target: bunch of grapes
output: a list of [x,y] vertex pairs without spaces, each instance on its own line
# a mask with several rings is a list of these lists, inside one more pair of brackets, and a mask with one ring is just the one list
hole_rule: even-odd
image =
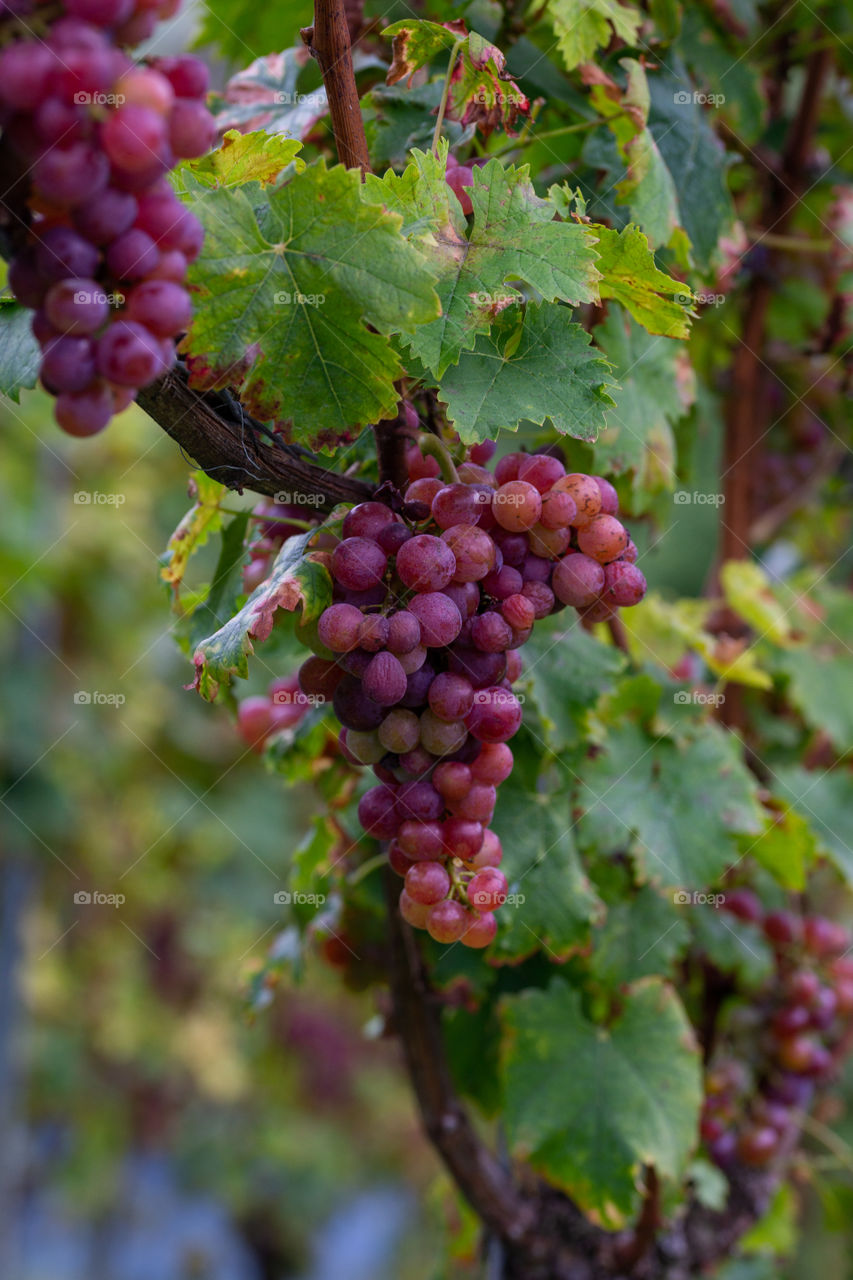
[[761,1053],[753,1076],[735,1058],[727,1057],[714,1063],[706,1078],[706,1098],[700,1130],[712,1159],[725,1169],[738,1160],[749,1166],[763,1166],[789,1149],[798,1131],[800,1114],[810,1106],[816,1086],[827,1081],[845,1050],[853,1016],[853,957],[846,954],[853,944],[849,931],[837,923],[819,915],[801,917],[786,911],[765,912],[757,896],[746,888],[727,893],[724,908],[736,917],[759,927],[774,949],[776,962],[774,979],[760,1005]]
[[493,475],[485,466],[494,445],[477,446],[448,482],[438,477],[439,463],[413,446],[408,455],[410,481],[399,514],[375,500],[352,508],[343,521],[342,538],[325,557],[334,582],[334,600],[317,622],[313,656],[298,671],[304,693],[330,700],[343,727],[340,739],[346,755],[355,763],[372,766],[379,782],[360,799],[359,819],[366,832],[390,843],[390,865],[405,880],[399,907],[405,919],[441,942],[484,948],[496,935],[495,909],[508,898],[500,840],[489,828],[496,802],[496,788],[511,772],[514,757],[507,743],[521,725],[522,707],[511,686],[523,670],[518,652],[537,620],[571,605],[588,621],[610,617],[618,607],[640,601],[646,582],[633,562],[637,551],[617,516],[617,493],[605,479],[567,472],[558,457],[515,453],[500,460]]
[[[56,398],[55,415],[60,427],[75,437],[95,434],[133,400],[137,391],[163,375],[175,362],[174,339],[188,328],[192,306],[184,284],[188,264],[201,252],[202,226],[174,195],[165,176],[180,159],[201,156],[212,144],[216,126],[204,103],[208,80],[206,67],[193,57],[156,58],[137,66],[124,50],[150,36],[159,17],[171,16],[179,5],[173,0],[67,0],[60,5],[4,5],[0,23],[0,116],[5,141],[17,157],[26,187],[28,241],[9,266],[9,284],[17,300],[35,312],[31,325],[42,352],[40,375],[43,387]],[[10,210],[14,227],[23,220]]]

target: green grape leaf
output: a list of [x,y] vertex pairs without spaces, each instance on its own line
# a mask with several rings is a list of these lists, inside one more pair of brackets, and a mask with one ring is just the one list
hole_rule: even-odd
[[525,649],[523,681],[529,690],[528,699],[538,713],[547,746],[557,754],[579,741],[583,712],[595,703],[599,695],[609,689],[626,664],[623,655],[611,645],[603,644],[577,623],[567,628],[564,615],[554,620],[554,624],[538,623]]
[[489,334],[478,336],[473,352],[463,352],[457,364],[448,369],[439,383],[438,396],[446,404],[449,417],[464,444],[491,438],[501,429],[515,430],[524,419],[542,426],[548,419],[558,433],[592,441],[603,426],[608,408],[615,403],[609,392],[614,386],[608,366],[590,342],[590,335],[571,319],[571,311],[557,304],[545,303],[511,308],[496,316]]
[[446,117],[463,125],[474,124],[487,137],[498,125],[511,133],[519,115],[529,115],[529,100],[507,73],[505,56],[497,47],[474,31],[469,33],[461,20],[442,25],[422,20],[405,20],[386,27],[382,35],[392,39],[392,63],[387,76],[387,85],[392,86],[429,63],[439,54],[456,48],[456,57],[451,75],[446,106]]
[[691,293],[687,286],[658,269],[646,237],[638,228],[629,225],[620,232],[609,228],[596,226],[598,259],[596,265],[602,276],[599,287],[601,299],[613,299],[622,304],[632,317],[650,333],[673,338],[685,338],[689,335]]
[[722,972],[737,975],[742,983],[751,987],[760,987],[776,973],[773,952],[756,925],[741,921],[713,904],[701,900],[687,903],[685,914],[693,936],[693,944],[697,952],[708,960]]
[[583,1012],[580,995],[558,978],[545,990],[530,990],[502,1002],[507,1037],[503,1055],[504,1115],[512,1150],[609,1228],[623,1226],[635,1203],[638,1176],[643,1165],[653,1165],[663,1177],[675,1180],[682,1175],[695,1142],[702,1093],[700,1056],[689,1021],[673,988],[655,979],[644,979],[627,992],[619,1018],[607,1027],[590,1022]]
[[414,151],[411,164],[401,176],[389,171],[382,179],[374,178],[365,182],[365,197],[404,215],[407,234],[421,246],[439,277],[437,288],[443,312],[438,320],[420,325],[412,336],[403,336],[412,351],[439,379],[464,350],[473,348],[477,334],[486,333],[499,313],[523,298],[517,286],[523,282],[548,301],[587,302],[598,298],[593,234],[584,226],[555,221],[553,203],[535,196],[527,166],[504,169],[496,158],[474,170],[471,197],[475,217],[469,233],[459,202],[444,181],[447,146],[443,141],[439,155]]
[[[403,169],[407,163],[409,151],[414,148],[429,149],[434,131],[434,113],[440,102],[443,86],[442,81],[433,81],[427,84],[410,89],[398,86],[375,85],[361,100],[370,157],[374,170],[380,171],[390,167]],[[463,126],[459,122],[446,120],[442,131],[453,149],[470,140],[476,130],[473,124]]]
[[789,611],[779,601],[773,591],[769,578],[763,569],[753,561],[735,560],[724,563],[720,571],[721,586],[727,604],[762,637],[784,646],[792,642],[792,625]]
[[590,61],[598,49],[609,44],[614,33],[628,44],[634,44],[643,15],[635,6],[621,3],[617,0],[548,0],[547,16],[553,26],[559,49],[568,70]]
[[607,915],[602,925],[593,932],[593,949],[590,964],[592,976],[608,987],[616,988],[627,985],[643,977],[667,974],[672,964],[689,943],[689,929],[675,909],[671,896],[668,900],[649,886],[644,886],[631,900],[620,900],[608,905]]
[[734,208],[727,181],[728,159],[710,123],[706,109],[698,100],[684,65],[678,57],[668,56],[666,64],[648,77],[650,99],[649,128],[668,171],[676,179],[679,216],[678,222],[689,238],[692,255],[701,270],[709,268],[720,238],[734,223]]
[[806,887],[806,871],[816,860],[819,852],[817,837],[806,819],[788,806],[782,805],[770,811],[768,824],[758,837],[741,837],[739,842],[744,856],[749,856],[768,870],[784,889],[801,893]]
[[825,732],[835,746],[842,752],[849,750],[853,737],[853,654],[837,653],[827,646],[822,645],[811,649],[800,646],[782,653],[774,664],[775,670],[788,677],[787,696],[809,726]]
[[774,770],[770,779],[774,793],[780,796],[808,821],[818,840],[821,851],[832,861],[849,884],[853,885],[853,840],[850,835],[850,815],[853,810],[853,777],[847,768],[822,773],[813,772],[799,766],[785,766]]
[[687,410],[692,394],[692,376],[682,348],[664,338],[651,335],[617,308],[612,306],[604,322],[595,329],[596,343],[613,366],[613,373],[622,390],[615,405],[605,414],[605,426],[595,445],[595,466],[598,471],[618,475],[631,474],[634,510],[643,511],[657,494],[674,486],[676,458],[673,426]]
[[195,497],[194,505],[182,519],[169,540],[166,551],[162,558],[161,579],[169,585],[177,598],[189,560],[196,551],[206,543],[210,535],[222,527],[221,501],[229,493],[225,486],[212,479],[204,471],[195,471],[190,478],[190,494]]
[[276,609],[292,611],[301,606],[303,623],[316,620],[331,601],[331,581],[326,568],[306,556],[306,547],[316,531],[310,530],[303,534],[292,536],[284,542],[268,578],[253,591],[241,609],[221,627],[200,642],[194,654],[196,671],[195,688],[208,700],[215,699],[221,683],[229,684],[233,676],[247,677],[248,672],[248,656],[254,652],[253,641],[264,641],[271,633]]
[[765,824],[756,797],[756,782],[741,760],[736,740],[712,723],[691,724],[679,740],[651,737],[631,723],[611,731],[599,752],[583,764],[574,807],[578,817],[577,834],[580,848],[604,854],[630,849],[645,878],[665,886],[693,891],[712,884],[739,855],[734,840],[735,834],[758,834]]
[[196,299],[194,322],[184,345],[193,386],[233,385],[245,407],[259,418],[291,425],[292,436],[309,444],[327,442],[396,411],[398,393],[393,383],[402,369],[385,335],[434,319],[440,309],[425,258],[400,235],[400,218],[361,199],[360,174],[337,165],[328,171],[321,161],[272,191],[255,184],[209,190],[188,176],[188,203],[204,224],[206,235],[203,252],[191,270]]
[[543,947],[553,958],[565,958],[587,941],[590,922],[597,918],[603,908],[583,871],[572,839],[568,797],[563,793],[545,795],[525,789],[513,780],[502,786],[492,825],[503,845],[504,855],[501,866],[508,879],[510,898],[502,909],[498,936],[489,953],[496,960],[516,962]]
[[220,147],[198,159],[186,162],[172,175],[175,186],[182,182],[185,172],[189,172],[201,184],[206,187],[237,186],[255,180],[262,185],[270,185],[290,163],[294,161],[297,173],[305,169],[305,162],[295,158],[302,145],[298,140],[268,134],[264,132],[241,133],[234,128],[225,133]]
[[1,298],[0,303],[0,393],[19,404],[21,390],[35,388],[41,361],[41,353],[31,328],[31,312],[8,298]]

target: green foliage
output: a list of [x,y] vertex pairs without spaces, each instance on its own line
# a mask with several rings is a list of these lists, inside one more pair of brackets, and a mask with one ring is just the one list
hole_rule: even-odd
[[653,1165],[666,1178],[680,1177],[694,1144],[701,1091],[699,1055],[684,1011],[673,989],[653,979],[642,980],[627,993],[617,1017],[607,1027],[588,1020],[578,994],[564,982],[555,978],[546,991],[530,991],[505,1002],[504,1013],[508,1034],[504,1060],[505,1117],[513,1149],[610,1227],[622,1225],[635,1203],[637,1173],[642,1165]]
[[9,299],[2,299],[0,310],[0,331],[2,338],[0,345],[0,393],[19,404],[21,391],[35,387],[40,363],[40,351],[30,329],[30,312]]

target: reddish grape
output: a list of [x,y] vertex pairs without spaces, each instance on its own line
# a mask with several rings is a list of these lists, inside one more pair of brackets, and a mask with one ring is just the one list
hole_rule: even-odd
[[442,901],[447,895],[451,886],[450,876],[441,862],[433,861],[421,861],[413,864],[405,874],[405,889],[411,899],[416,902],[431,905]]

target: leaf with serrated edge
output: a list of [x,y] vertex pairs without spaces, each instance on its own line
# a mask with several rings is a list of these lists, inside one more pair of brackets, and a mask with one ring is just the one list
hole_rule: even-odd
[[547,14],[556,35],[559,50],[569,71],[593,58],[598,48],[609,45],[613,32],[628,44],[634,43],[643,15],[632,5],[623,5],[617,0],[549,0]]
[[233,675],[246,677],[248,673],[248,656],[254,652],[253,641],[263,641],[270,635],[277,608],[293,611],[301,605],[303,622],[309,622],[319,617],[331,601],[331,580],[325,567],[305,557],[306,547],[317,531],[310,530],[303,534],[293,536],[285,541],[269,576],[250,596],[239,612],[215,632],[200,642],[194,655],[196,671],[195,688],[208,700],[214,699],[222,682],[229,683]]
[[590,343],[590,335],[572,319],[570,310],[553,303],[528,304],[522,315],[515,306],[496,317],[490,334],[477,337],[474,352],[463,352],[457,364],[446,371],[439,385],[438,396],[447,405],[448,415],[464,444],[493,437],[501,429],[515,430],[523,419],[541,425],[548,419],[559,433],[583,440],[594,440],[604,424],[606,411],[615,403],[608,390],[616,388],[607,363]]
[[186,170],[205,186],[238,186],[254,180],[267,186],[293,161],[298,171],[303,171],[305,162],[296,158],[302,144],[297,140],[261,132],[241,134],[237,129],[231,129],[225,133],[220,147],[198,159],[190,161],[176,171],[173,180],[177,186]]
[[547,990],[531,990],[503,1001],[503,1016],[507,1034],[503,1055],[504,1115],[512,1149],[551,1182],[567,1192],[586,1211],[611,1229],[622,1226],[635,1204],[638,1175],[643,1165],[653,1165],[664,1178],[679,1179],[695,1144],[702,1091],[700,1055],[685,1011],[672,987],[655,979],[644,979],[628,990],[619,1017],[606,1027],[591,1023],[583,1013],[580,994],[556,978]]
[[443,142],[439,156],[414,150],[411,165],[399,176],[390,172],[365,184],[365,199],[380,201],[404,215],[409,235],[421,243],[439,277],[436,287],[442,304],[442,316],[403,338],[412,351],[439,378],[464,350],[474,347],[477,334],[486,332],[499,312],[521,299],[517,283],[529,285],[547,301],[588,302],[597,300],[599,274],[595,266],[594,237],[585,226],[555,221],[553,203],[535,196],[527,166],[504,169],[496,158],[474,170],[471,192],[474,220],[469,234],[460,206],[444,180],[447,146]]
[[741,857],[734,836],[746,833],[758,834],[765,822],[756,797],[756,782],[741,761],[736,741],[714,724],[700,723],[678,740],[651,737],[630,723],[610,732],[598,754],[584,764],[574,805],[578,816],[577,832],[579,847],[605,854],[631,849],[644,877],[668,887],[699,891],[717,880],[724,870]]
[[692,293],[686,285],[657,268],[646,236],[636,227],[628,226],[622,232],[596,225],[598,259],[596,265],[602,276],[599,288],[602,299],[613,299],[623,305],[633,318],[650,333],[675,338],[685,338],[689,335],[690,319],[689,306],[692,301]]
[[197,296],[193,326],[184,346],[195,386],[233,385],[246,408],[261,419],[291,424],[294,438],[312,444],[327,441],[395,412],[399,396],[393,382],[403,370],[385,335],[411,329],[436,317],[439,307],[426,258],[400,234],[400,217],[363,200],[359,173],[339,166],[327,170],[321,161],[272,191],[255,184],[209,190],[188,176],[188,203],[205,226],[205,246],[190,275]]

